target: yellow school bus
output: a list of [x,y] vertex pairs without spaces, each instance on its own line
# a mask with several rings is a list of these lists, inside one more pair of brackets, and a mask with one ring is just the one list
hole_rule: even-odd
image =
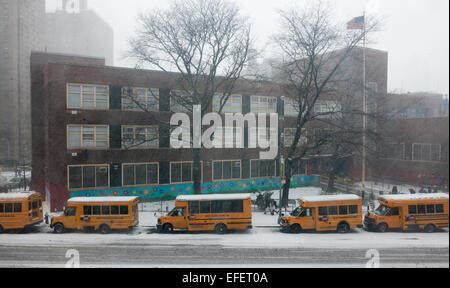
[[391,229],[400,229],[404,231],[411,230],[423,230],[429,233],[433,232],[438,228],[442,228],[449,227],[449,198],[448,194],[442,193],[437,193],[433,194],[404,194],[380,196],[378,200],[380,205],[375,211],[366,213],[364,221],[364,225],[367,230],[374,230],[380,232],[385,232]]
[[107,234],[113,229],[129,229],[135,226],[139,223],[139,216],[138,209],[139,197],[80,197],[76,198],[72,198],[67,201],[67,207],[63,213],[50,219],[50,226],[57,233],[62,233],[68,230],[81,230],[86,229],[97,230],[103,234]]
[[43,221],[43,217],[42,198],[40,194],[35,192],[19,192],[17,193],[0,193],[0,233],[9,229],[21,229],[30,227]]
[[281,232],[299,233],[304,230],[325,231],[336,231],[340,233],[347,233],[352,229],[362,227],[362,199],[356,195],[347,194],[345,195],[306,196],[298,199],[299,206],[287,216],[281,218]]
[[175,208],[165,216],[161,216],[158,220],[157,227],[158,232],[168,233],[176,229],[192,231],[214,231],[219,234],[223,234],[230,230],[243,230],[252,228],[252,220],[251,199],[249,194],[211,194],[207,195],[185,195],[176,197]]

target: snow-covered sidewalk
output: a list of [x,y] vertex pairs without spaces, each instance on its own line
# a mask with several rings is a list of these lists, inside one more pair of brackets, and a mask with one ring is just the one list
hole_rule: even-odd
[[281,233],[278,228],[257,228],[247,231],[236,231],[223,235],[218,235],[212,232],[205,232],[191,233],[182,231],[171,234],[157,234],[154,228],[136,227],[130,232],[114,232],[105,236],[98,233],[76,232],[61,234],[54,234],[47,226],[41,225],[39,231],[25,234],[21,233],[16,234],[8,232],[0,235],[0,245],[5,246],[59,246],[82,245],[92,246],[101,245],[146,245],[159,246],[190,245],[194,246],[217,245],[226,248],[238,247],[259,248],[296,248],[307,249],[311,248],[328,249],[368,249],[429,247],[434,248],[449,248],[449,233],[447,229],[431,234],[420,232],[398,232],[378,233],[355,229],[347,234],[341,234],[330,232],[314,232],[295,234]]

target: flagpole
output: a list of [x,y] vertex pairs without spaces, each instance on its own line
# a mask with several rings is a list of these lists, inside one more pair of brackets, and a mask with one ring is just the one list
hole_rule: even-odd
[[363,14],[364,19],[363,26],[363,134],[362,167],[362,184],[364,188],[366,177],[366,124],[367,120],[366,118],[367,110],[367,106],[366,101],[367,103],[366,94],[366,25],[365,10]]

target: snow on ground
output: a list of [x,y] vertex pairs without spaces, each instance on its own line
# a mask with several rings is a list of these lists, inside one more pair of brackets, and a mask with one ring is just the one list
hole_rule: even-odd
[[[364,189],[378,193],[378,192],[383,191],[385,194],[393,192],[392,191],[393,186],[397,186],[397,189],[400,194],[410,194],[410,189],[413,189],[416,193],[420,193],[419,192],[422,187],[417,185],[401,184],[395,184],[378,182],[370,181],[366,181],[364,185],[360,182],[354,183],[354,187],[355,186],[359,187],[362,191],[363,187]],[[440,191],[438,192],[442,192],[444,191]]]
[[[15,175],[17,174],[13,171],[2,171],[4,172],[0,172],[0,178],[3,177],[8,181],[12,179],[12,178],[19,177],[23,177],[23,174]],[[26,171],[25,174],[26,178],[31,178],[31,171]]]
[[297,234],[291,234],[281,233],[278,228],[257,228],[247,231],[234,231],[224,235],[218,235],[211,232],[203,232],[191,233],[182,231],[171,234],[158,234],[153,228],[137,227],[130,232],[113,232],[107,235],[103,235],[98,233],[76,232],[61,234],[55,234],[43,224],[40,231],[25,234],[8,232],[0,235],[0,245],[7,246],[13,246],[22,245],[26,246],[43,245],[59,246],[78,245],[149,245],[160,247],[179,245],[190,245],[194,246],[217,245],[226,248],[242,247],[253,248],[267,248],[332,249],[365,249],[410,248],[430,247],[435,248],[449,248],[449,234],[447,229],[431,234],[420,232],[394,232],[382,233],[370,232],[359,229],[355,229],[347,234],[340,234],[332,232],[312,232]]

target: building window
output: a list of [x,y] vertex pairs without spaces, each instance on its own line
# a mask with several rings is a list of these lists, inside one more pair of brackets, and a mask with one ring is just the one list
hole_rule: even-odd
[[437,144],[423,143],[414,143],[413,146],[413,161],[431,161],[436,162],[440,161],[441,151],[441,145]]
[[72,109],[98,109],[105,110],[109,109],[109,87],[102,85],[73,84],[67,84],[67,108]]
[[383,146],[382,153],[382,158],[391,159],[395,159],[404,160],[405,158],[405,143],[387,143]]
[[159,167],[158,163],[141,163],[137,164],[123,164],[122,167],[123,182],[123,186],[129,186],[146,185],[157,184],[159,183],[158,168]]
[[[287,98],[288,97],[284,98],[284,115],[287,116],[298,116],[299,112],[299,105],[297,99]],[[306,113],[306,109],[303,113],[304,114]]]
[[314,135],[316,143],[317,142],[321,141],[322,142],[330,142],[333,138],[333,130],[328,128],[316,128],[314,131]]
[[299,159],[295,160],[294,160],[291,167],[291,171],[292,175],[296,176],[297,175],[306,175],[306,172],[307,162],[303,160]]
[[[221,113],[241,113],[242,111],[242,96],[240,95],[230,95],[227,100],[227,101],[223,106],[222,108]],[[219,112],[221,104],[221,98],[223,96],[219,94],[215,94],[213,100],[213,111],[215,112]]]
[[67,128],[68,137],[67,146],[70,149],[107,149],[109,146],[109,126],[105,125],[68,125]]
[[158,126],[122,126],[122,146],[124,149],[141,148],[159,148],[159,137]]
[[[193,162],[171,162],[170,165],[170,181],[172,184],[181,183],[188,183],[193,182]],[[202,163],[201,166],[200,172],[202,175]]]
[[251,160],[251,178],[276,177],[276,164],[275,160]]
[[334,118],[338,115],[335,114],[341,111],[341,105],[336,101],[329,101],[317,100],[314,106],[314,111],[318,118]]
[[[191,130],[190,127],[178,126],[171,126],[170,129],[170,147],[173,148],[174,146],[173,142],[179,141],[181,142],[182,148],[187,147],[191,148],[192,146],[191,138],[189,136],[188,138],[185,142],[183,138],[182,138],[184,131],[183,127],[184,128],[190,129],[187,131],[192,131]],[[173,131],[178,128],[180,128],[183,130],[182,133],[178,134],[178,138],[172,136]],[[188,132],[189,134],[190,136],[190,133]],[[176,149],[175,147],[174,149]]]
[[106,164],[102,164],[100,165],[92,165],[72,166],[68,166],[68,185],[69,189],[95,188],[104,188],[109,187],[109,166]]
[[213,161],[213,180],[218,180],[241,179],[241,162],[242,161],[239,160],[235,161]]
[[[284,145],[285,147],[289,147],[293,145],[294,139],[295,138],[296,128],[285,128],[284,131]],[[297,146],[307,145],[307,132],[306,128],[302,128],[302,130],[300,138]]]
[[187,91],[175,90],[171,90],[170,93],[170,105],[171,111],[176,113],[179,112],[188,112],[192,111],[193,107],[192,95],[186,92]]
[[155,112],[159,110],[158,100],[159,98],[159,89],[149,88],[122,88],[122,110],[142,111],[153,111]]
[[277,109],[277,98],[273,97],[257,96],[251,96],[251,112],[254,113],[267,113],[265,114],[272,113],[276,113]]

